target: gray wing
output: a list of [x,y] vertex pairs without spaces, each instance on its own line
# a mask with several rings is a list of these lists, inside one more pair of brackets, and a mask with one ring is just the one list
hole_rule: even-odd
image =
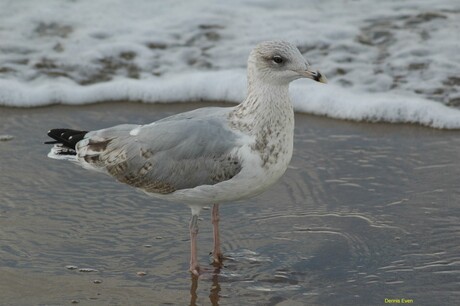
[[236,175],[241,169],[241,163],[236,156],[231,155],[232,150],[238,146],[238,135],[227,127],[227,115],[231,108],[202,108],[194,111],[178,114],[144,126],[132,125],[122,125],[88,133],[86,137],[77,144],[77,158],[85,167],[103,171],[113,176],[119,181],[141,189],[147,192],[167,194],[182,189],[195,187],[201,185],[212,185],[229,179]]

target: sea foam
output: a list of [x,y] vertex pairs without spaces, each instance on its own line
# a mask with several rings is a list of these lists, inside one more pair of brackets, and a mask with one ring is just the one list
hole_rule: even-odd
[[215,101],[239,102],[244,98],[246,90],[245,67],[249,52],[260,40],[281,39],[294,42],[305,57],[328,77],[330,83],[326,85],[303,81],[294,82],[291,89],[292,99],[296,111],[350,120],[414,123],[437,128],[460,129],[459,110],[445,105],[458,105],[460,100],[460,53],[458,49],[460,18],[460,3],[444,0],[368,2],[364,0],[350,1],[242,1],[221,2],[174,0],[165,5],[163,1],[138,0],[132,2],[108,0],[93,1],[25,0],[0,3],[0,106],[32,107],[58,103],[74,105],[117,100],[142,101],[148,103]]

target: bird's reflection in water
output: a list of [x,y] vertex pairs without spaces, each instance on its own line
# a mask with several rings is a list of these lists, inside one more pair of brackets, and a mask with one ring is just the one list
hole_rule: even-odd
[[[219,305],[219,301],[221,288],[219,283],[220,267],[217,267],[212,273],[212,277],[211,279],[212,283],[211,285],[209,297],[211,304],[211,305],[215,306]],[[190,306],[196,306],[197,299],[198,297],[197,293],[199,277],[192,275],[191,277],[190,300]]]
[[220,268],[217,268],[212,277],[212,285],[210,291],[209,299],[210,299],[212,305],[219,305],[219,301],[221,288],[219,282]]
[[190,298],[190,306],[196,306],[197,297],[198,297],[196,292],[198,287],[198,277],[192,274],[191,277],[191,281]]

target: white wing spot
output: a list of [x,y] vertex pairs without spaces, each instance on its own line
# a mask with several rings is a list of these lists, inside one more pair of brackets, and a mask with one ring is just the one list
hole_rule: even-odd
[[130,135],[133,136],[137,136],[140,131],[140,127],[138,127],[134,129],[129,132]]

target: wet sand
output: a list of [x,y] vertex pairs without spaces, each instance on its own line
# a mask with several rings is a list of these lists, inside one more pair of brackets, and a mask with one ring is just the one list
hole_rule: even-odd
[[[460,135],[458,131],[443,131],[409,125],[355,123],[305,115],[296,115],[295,151],[291,165],[282,180],[261,196],[238,203],[231,203],[221,206],[221,229],[224,254],[228,257],[223,268],[215,274],[208,273],[196,280],[187,272],[189,253],[188,230],[189,209],[184,205],[166,202],[146,196],[101,174],[91,173],[72,164],[47,158],[46,130],[56,127],[96,129],[123,123],[147,123],[175,113],[203,106],[204,104],[149,105],[134,103],[107,103],[85,106],[55,106],[31,109],[0,108],[0,135],[9,134],[15,138],[0,143],[0,304],[13,305],[221,305],[384,305],[386,299],[406,299],[416,305],[452,305],[460,299],[460,192],[458,185],[460,174]],[[212,246],[212,227],[209,209],[201,215],[199,240],[199,260],[204,265],[210,261],[208,254]],[[80,268],[90,268],[98,271],[80,272]]]

